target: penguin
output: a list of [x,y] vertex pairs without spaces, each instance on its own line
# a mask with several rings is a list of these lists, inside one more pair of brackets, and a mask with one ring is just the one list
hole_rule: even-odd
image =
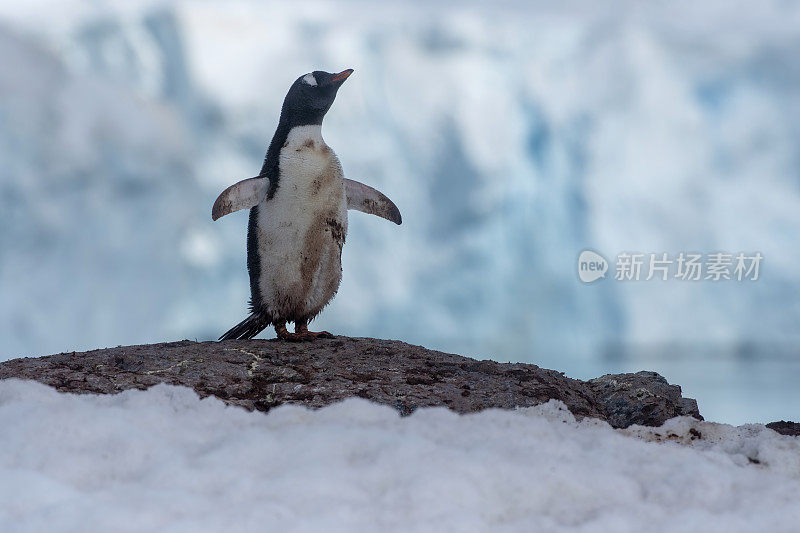
[[[339,159],[322,137],[321,130],[323,119],[333,103],[339,89],[354,71],[348,69],[338,73],[315,71],[299,76],[291,86],[284,100],[277,129],[269,145],[260,174],[231,185],[219,195],[212,208],[212,220],[242,209],[250,209],[247,237],[247,263],[251,294],[249,316],[222,335],[219,339],[251,339],[270,325],[274,325],[278,339],[289,341],[312,341],[318,338],[334,338],[328,331],[314,332],[308,330],[308,323],[315,318],[337,293],[342,277],[341,255],[348,228],[348,210],[356,210],[378,216],[400,225],[403,219],[396,205],[382,193],[362,183],[345,178]],[[288,332],[288,322],[295,323],[295,333]]]

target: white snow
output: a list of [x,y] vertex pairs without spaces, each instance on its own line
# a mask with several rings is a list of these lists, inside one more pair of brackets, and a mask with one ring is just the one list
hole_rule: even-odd
[[[146,391],[130,391],[114,396],[69,396],[37,383],[6,379],[0,387],[0,531],[405,531],[791,531],[800,523],[800,439],[782,436],[758,425],[735,427],[678,418],[659,428],[632,428],[621,433],[594,419],[577,422],[559,402],[513,412],[493,410],[462,417],[442,408],[420,410],[402,419],[390,408],[355,398],[314,412],[299,406],[283,406],[264,414],[227,406],[213,398],[201,400],[189,389],[161,385]],[[692,427],[703,436],[691,441]]]

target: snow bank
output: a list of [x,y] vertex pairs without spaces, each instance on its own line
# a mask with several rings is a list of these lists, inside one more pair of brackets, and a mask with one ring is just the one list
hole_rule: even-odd
[[265,415],[225,406],[214,398],[200,400],[190,389],[165,386],[111,396],[67,396],[37,383],[8,380],[0,384],[0,531],[255,531],[489,531],[573,530],[586,531],[694,530],[715,531],[788,531],[800,521],[800,441],[755,425],[738,428],[674,418],[662,428],[631,428],[623,434],[594,419],[578,422],[557,402],[516,412],[490,411],[461,417],[444,409],[423,409],[404,419],[391,409],[355,399],[317,411],[284,405]]

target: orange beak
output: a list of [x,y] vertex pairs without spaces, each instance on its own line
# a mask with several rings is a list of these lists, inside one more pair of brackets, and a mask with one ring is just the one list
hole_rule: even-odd
[[347,69],[335,75],[331,80],[331,82],[337,82],[346,80],[350,75],[354,72],[353,69]]

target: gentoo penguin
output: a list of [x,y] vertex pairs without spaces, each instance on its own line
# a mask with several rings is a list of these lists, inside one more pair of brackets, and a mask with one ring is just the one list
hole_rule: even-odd
[[[359,182],[344,178],[340,161],[321,136],[322,121],[333,102],[340,87],[354,70],[348,69],[338,73],[316,71],[300,76],[291,86],[284,100],[277,129],[269,146],[260,175],[233,184],[219,195],[212,209],[213,220],[240,209],[250,208],[247,242],[247,263],[251,287],[250,316],[222,335],[220,339],[250,339],[270,325],[274,325],[279,340],[302,341],[333,337],[329,332],[310,332],[307,325],[329,302],[337,292],[342,277],[341,254],[348,227],[347,209],[352,209],[379,216],[401,225],[401,215],[395,204],[380,192]],[[286,322],[295,322],[295,333],[287,331]]]

